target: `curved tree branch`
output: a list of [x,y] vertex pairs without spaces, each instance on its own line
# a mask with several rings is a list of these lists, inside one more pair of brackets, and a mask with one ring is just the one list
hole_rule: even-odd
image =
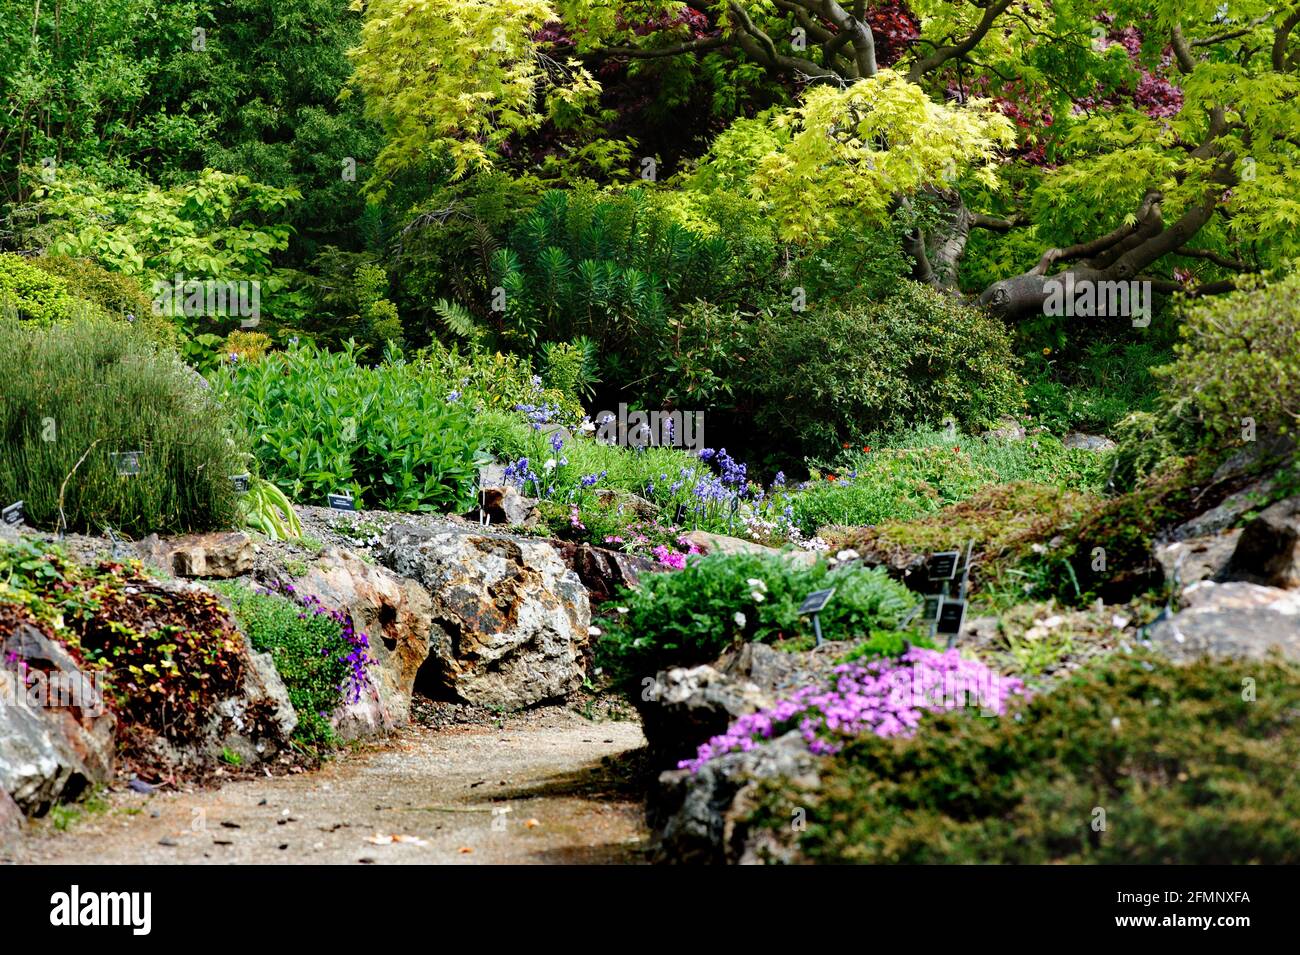
[[915,84],[927,73],[939,68],[949,61],[966,56],[981,42],[991,29],[998,17],[1010,7],[1014,0],[994,0],[985,9],[982,17],[970,35],[960,43],[941,46],[929,54],[915,61],[908,73],[908,79]]

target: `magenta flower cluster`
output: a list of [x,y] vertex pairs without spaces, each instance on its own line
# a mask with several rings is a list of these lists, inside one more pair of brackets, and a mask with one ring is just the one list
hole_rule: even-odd
[[837,752],[847,740],[870,732],[880,737],[909,736],[915,732],[924,713],[971,707],[986,715],[1001,715],[1012,697],[1026,695],[1020,679],[1004,677],[977,661],[962,658],[957,650],[939,651],[913,647],[897,659],[883,659],[864,664],[844,664],[835,668],[832,684],[803,687],[773,707],[740,717],[724,733],[699,746],[696,758],[681,761],[678,766],[695,772],[712,759],[730,752],[751,750],[796,728],[812,753],[821,755]]

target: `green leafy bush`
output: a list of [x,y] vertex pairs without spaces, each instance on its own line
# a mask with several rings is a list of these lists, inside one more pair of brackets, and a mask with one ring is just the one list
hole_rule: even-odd
[[369,656],[357,659],[358,651],[364,654],[366,635],[356,635],[343,615],[327,612],[312,598],[298,599],[290,586],[284,594],[266,591],[253,591],[236,584],[222,584],[218,588],[228,600],[238,621],[256,651],[270,653],[299,719],[294,736],[306,744],[331,746],[337,743],[330,716],[342,705],[351,701]]
[[[732,644],[750,641],[770,642],[782,637],[797,637],[811,632],[811,622],[797,615],[800,603],[814,590],[835,586],[836,595],[821,616],[823,634],[830,639],[870,638],[874,631],[890,631],[916,602],[905,586],[890,579],[885,569],[850,565],[832,570],[821,560],[811,566],[796,566],[787,555],[734,554],[690,558],[683,570],[642,576],[639,588],[619,598],[629,609],[611,620],[609,629],[597,647],[598,658],[622,680],[634,682],[665,667],[710,662]],[[901,633],[894,650],[903,649]]]
[[578,398],[548,384],[535,372],[532,362],[525,356],[471,347],[463,351],[458,345],[447,346],[436,340],[416,354],[415,359],[431,378],[447,382],[448,393],[458,402],[477,411],[511,411],[520,405],[554,408],[556,412],[553,421],[574,428],[585,414]]
[[1241,444],[1245,418],[1252,419],[1258,436],[1295,433],[1300,417],[1300,273],[1274,283],[1262,282],[1241,292],[1199,299],[1185,309],[1175,362],[1158,370],[1166,402],[1180,417],[1191,418],[1205,448]]
[[1131,412],[1150,411],[1155,405],[1159,390],[1151,370],[1169,357],[1169,350],[1147,342],[1131,343],[1102,340],[1090,343],[1076,360],[1053,352],[1046,355],[1035,353],[1028,354],[1025,367],[1027,408],[1033,420],[1058,435],[1074,430],[1110,435],[1119,421]]
[[253,450],[263,475],[296,501],[324,504],[328,494],[350,489],[358,503],[400,511],[466,509],[472,505],[478,466],[483,462],[483,432],[471,410],[447,399],[448,384],[429,377],[421,367],[391,356],[373,369],[357,364],[353,346],[333,354],[303,345],[267,355],[256,363],[238,363],[213,375],[214,384],[256,439]]
[[[791,805],[808,806],[808,827],[799,839],[804,856],[816,863],[1195,864],[1300,863],[1300,791],[1294,785],[1294,768],[1300,758],[1300,667],[1280,660],[1208,662],[1178,667],[1156,657],[1119,655],[1022,707],[1014,718],[985,719],[969,711],[934,716],[913,739],[863,737],[823,763],[817,792],[795,789],[787,780],[767,785],[750,825],[788,832]],[[1248,700],[1242,688],[1248,683],[1259,688]]]
[[45,325],[91,312],[91,306],[69,293],[66,281],[38,267],[31,259],[12,253],[0,253],[0,309],[13,309],[19,319]]
[[[68,528],[100,531],[105,524],[134,536],[232,526],[237,517],[236,495],[228,476],[238,472],[246,439],[214,402],[204,381],[169,352],[160,349],[140,332],[116,322],[85,321],[40,328],[10,321],[0,323],[0,499],[25,501],[28,520],[41,527],[58,523],[61,509]],[[128,462],[114,455],[140,451],[139,473],[124,475]]]
[[921,284],[906,282],[885,302],[866,302],[828,311],[776,312],[759,327],[749,386],[757,393],[756,425],[763,430],[790,435],[790,443],[809,453],[825,453],[846,441],[858,444],[873,431],[937,423],[950,416],[972,431],[1020,408],[1022,399],[1009,337],[1000,325],[981,312]]

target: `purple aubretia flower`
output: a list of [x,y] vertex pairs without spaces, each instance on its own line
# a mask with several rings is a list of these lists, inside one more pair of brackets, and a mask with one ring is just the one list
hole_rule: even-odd
[[962,658],[957,650],[939,651],[913,647],[897,660],[877,660],[865,665],[853,663],[837,666],[830,686],[805,686],[772,707],[739,717],[725,731],[700,746],[694,759],[680,761],[679,766],[695,772],[712,759],[731,752],[752,750],[764,741],[797,729],[811,753],[822,755],[837,752],[846,740],[869,732],[881,737],[910,736],[916,731],[924,713],[976,706],[993,715],[1003,714],[1010,699],[1027,695],[1021,680],[1003,677],[979,662]]

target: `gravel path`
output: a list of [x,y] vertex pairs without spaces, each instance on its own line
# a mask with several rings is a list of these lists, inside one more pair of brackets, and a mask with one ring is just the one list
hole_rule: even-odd
[[333,864],[633,863],[643,861],[646,838],[642,805],[622,786],[624,761],[646,742],[636,722],[590,721],[567,709],[505,720],[501,727],[468,726],[435,730],[412,726],[384,743],[340,756],[319,771],[284,777],[232,781],[214,789],[141,795],[128,790],[108,795],[108,809],[88,814],[61,833],[44,820],[0,850],[0,861],[22,863],[166,864],[292,863]]

